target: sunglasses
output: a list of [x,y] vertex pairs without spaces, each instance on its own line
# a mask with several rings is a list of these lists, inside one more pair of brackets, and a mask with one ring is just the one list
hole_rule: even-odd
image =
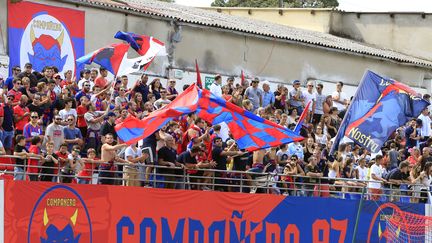
[[76,149],[72,151],[79,153],[81,151]]
[[22,85],[22,83],[20,82],[18,82],[15,84]]
[[36,119],[40,118],[37,116],[31,116],[31,118]]
[[84,87],[90,87],[90,85],[84,85]]
[[126,91],[124,89],[120,89],[119,91]]
[[11,97],[8,97],[8,100],[13,100],[15,98]]
[[67,119],[67,121],[75,121],[72,119]]

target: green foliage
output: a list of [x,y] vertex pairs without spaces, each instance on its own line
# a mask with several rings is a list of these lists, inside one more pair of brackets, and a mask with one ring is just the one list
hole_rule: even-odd
[[[279,7],[279,0],[215,0],[210,6],[217,7],[253,7],[258,8],[275,7]],[[327,8],[336,7],[339,5],[338,0],[283,0],[284,7],[291,8]]]

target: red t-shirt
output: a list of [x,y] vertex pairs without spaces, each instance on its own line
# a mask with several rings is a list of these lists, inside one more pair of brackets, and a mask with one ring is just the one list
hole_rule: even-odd
[[[79,105],[76,110],[77,112],[78,117],[77,122],[77,127],[86,127],[87,125],[85,120],[84,115],[88,110],[85,106],[81,105]],[[85,134],[82,135],[85,136]],[[79,116],[82,115],[81,117]]]
[[96,78],[95,81],[95,85],[96,85],[101,88],[104,88],[107,84],[108,83],[106,79],[104,77],[100,76]]
[[[30,115],[27,116],[21,119],[15,123],[15,128],[18,130],[24,130],[24,126],[29,122]],[[14,113],[15,114],[20,117],[24,115],[26,112],[30,112],[28,107],[26,107],[22,108],[20,105],[16,105],[13,109]]]
[[[39,168],[33,166],[38,166],[39,164],[39,160],[35,159],[29,159],[28,162],[29,167],[27,168],[27,172],[30,173],[38,173],[39,169]],[[37,154],[41,153],[39,151],[39,148],[35,145],[30,145],[29,149],[29,153]]]
[[8,95],[14,95],[14,98],[13,103],[19,102],[20,98],[21,98],[22,94],[20,91],[16,91],[13,89],[12,89],[8,91],[7,94]]
[[[89,178],[93,175],[94,169],[95,169],[97,165],[96,163],[84,162],[84,167],[78,174],[78,176],[82,177],[86,177],[82,179],[90,180],[92,178]],[[97,158],[93,159],[96,160],[100,160]]]

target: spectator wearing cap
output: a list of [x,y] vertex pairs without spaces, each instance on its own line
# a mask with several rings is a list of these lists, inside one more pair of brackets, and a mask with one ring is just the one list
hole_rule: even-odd
[[85,82],[89,82],[90,85],[90,77],[91,71],[89,69],[85,69],[80,72],[80,80],[78,82],[78,89],[83,89],[83,86]]
[[294,80],[293,83],[293,87],[294,89],[289,92],[289,104],[291,109],[296,109],[298,114],[300,115],[302,113],[303,109],[304,102],[305,98],[302,91],[301,90],[300,85],[300,81],[298,80]]
[[22,79],[24,77],[28,77],[30,80],[30,87],[32,88],[37,86],[38,80],[36,76],[32,73],[32,64],[30,63],[26,63],[24,67],[24,71],[20,73],[17,77],[20,79]]
[[18,90],[22,87],[22,83],[21,79],[14,79],[13,82],[13,88],[10,90],[9,90],[7,94],[9,95],[13,95],[14,99],[12,103],[13,105],[14,106],[18,104],[20,99],[22,95],[22,93]]
[[264,82],[263,80],[262,87],[263,91],[262,98],[262,107],[273,107],[273,105],[275,102],[275,96],[273,92],[271,92],[270,88],[270,84],[266,79]]
[[222,77],[218,74],[217,76],[216,74],[214,81],[211,85],[210,88],[210,92],[217,97],[221,97],[223,96],[222,89],[221,84],[222,86]]
[[14,66],[12,69],[12,75],[6,79],[4,85],[6,85],[2,88],[6,89],[6,92],[12,89],[13,87],[13,80],[17,78],[18,78],[18,76],[21,72],[21,68],[18,66]]
[[108,134],[112,134],[114,141],[118,140],[117,139],[117,134],[115,130],[115,126],[116,114],[113,112],[108,112],[107,116],[108,118],[102,125],[100,130],[101,140],[102,143],[105,143],[105,136]]
[[244,98],[250,100],[252,103],[253,107],[253,111],[254,111],[259,108],[262,104],[263,91],[258,87],[259,81],[258,77],[257,79],[256,77],[252,82],[251,86],[246,89],[244,94]]
[[168,81],[167,90],[167,99],[171,100],[171,101],[175,99],[178,95],[178,92],[175,87],[176,83],[176,81],[175,79],[171,79]]
[[99,78],[98,76],[94,82],[94,84],[102,88],[100,89],[104,89],[108,84],[107,75],[108,77],[108,70],[105,69],[107,68],[102,67],[100,68],[99,69]]
[[344,85],[343,82],[337,82],[336,87],[336,91],[334,91],[332,95],[333,107],[335,107],[337,108],[339,112],[339,116],[342,118],[344,117],[346,108],[349,102],[349,98],[346,93],[342,91],[343,85]]
[[14,111],[15,129],[15,134],[23,134],[23,132],[25,124],[29,122],[30,116],[30,111],[28,107],[27,106],[28,99],[26,95],[22,95],[24,96],[21,96],[20,101],[18,105],[14,106],[13,111]]
[[3,146],[8,154],[10,154],[12,150],[13,141],[14,135],[14,118],[13,113],[14,115],[13,109],[12,102],[14,98],[13,95],[8,95],[6,100],[3,103],[4,96],[0,94],[0,111],[3,115],[3,118],[0,131],[1,131],[1,141],[3,144]]

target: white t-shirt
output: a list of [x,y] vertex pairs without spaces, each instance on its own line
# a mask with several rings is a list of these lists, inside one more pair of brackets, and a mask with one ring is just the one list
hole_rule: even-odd
[[[334,91],[332,94],[332,97],[335,98],[339,96],[339,101],[344,102],[346,103],[348,100],[348,96],[343,92]],[[339,110],[337,111],[342,111],[346,109],[346,106],[340,103],[333,101],[333,107],[335,107]]]
[[68,111],[67,111],[64,109],[63,109],[59,111],[59,115],[61,116],[62,120],[64,120],[65,121],[69,115],[73,115],[75,118],[76,121],[77,117],[77,113],[75,109],[71,109]]
[[366,167],[362,168],[359,166],[358,165],[357,170],[358,170],[359,180],[367,180],[368,170],[368,168]]
[[50,137],[52,140],[54,144],[54,150],[57,151],[59,150],[60,146],[64,141],[64,133],[63,126],[54,124],[55,123],[51,123],[51,124],[47,126],[46,131],[46,135]]
[[[376,177],[381,178],[382,178],[383,170],[380,165],[373,164],[370,169],[371,171],[371,175],[370,180],[373,181],[379,181],[372,178],[372,176],[374,173]],[[371,188],[376,189],[380,189],[382,186],[382,184],[377,182],[369,182],[368,187]]]
[[421,121],[422,119],[421,136],[425,137],[427,136],[431,136],[431,120],[429,116],[426,116],[422,114],[418,117]]
[[[139,149],[138,148],[134,151],[131,147],[135,145],[130,145],[132,146],[127,147],[125,151],[125,160],[128,160],[129,155],[130,156],[134,159],[139,157],[142,156],[142,151]],[[132,165],[130,166],[126,166],[129,167],[134,166]]]
[[[305,98],[305,106],[309,101],[317,99],[315,97],[315,95],[313,92],[312,94],[310,93],[306,90],[303,91],[303,95]],[[313,105],[312,103],[309,108],[309,111],[312,111]]]
[[210,88],[210,92],[214,95],[218,97],[222,97],[222,91],[221,86],[215,83],[211,84]]

